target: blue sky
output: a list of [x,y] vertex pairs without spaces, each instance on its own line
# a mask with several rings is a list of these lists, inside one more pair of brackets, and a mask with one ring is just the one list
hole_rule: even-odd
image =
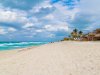
[[99,22],[100,16],[100,8],[99,10],[100,5],[100,1],[98,0],[61,0],[0,0],[0,41],[56,41],[61,39],[69,35],[70,32],[75,28],[80,29],[78,30],[82,30],[85,32],[91,31],[97,28],[100,28],[100,20]]

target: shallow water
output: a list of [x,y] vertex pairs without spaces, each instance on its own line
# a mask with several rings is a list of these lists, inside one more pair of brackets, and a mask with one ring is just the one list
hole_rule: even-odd
[[1,42],[0,45],[0,50],[10,50],[20,48],[22,48],[34,46],[38,46],[49,43],[47,42]]

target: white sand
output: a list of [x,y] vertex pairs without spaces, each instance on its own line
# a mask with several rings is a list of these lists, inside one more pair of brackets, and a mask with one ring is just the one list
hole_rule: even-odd
[[27,48],[28,50],[26,51],[16,52],[12,55],[7,57],[8,58],[2,58],[4,59],[0,60],[0,75],[100,75],[100,42],[60,42],[58,43],[54,43],[45,45],[35,48]]
[[[20,52],[26,51],[30,50],[31,46],[30,48],[23,48],[12,50],[4,50],[0,51],[0,60],[4,59],[3,60],[5,59],[16,55]],[[34,46],[34,47],[31,48],[33,49],[37,47],[38,46]]]

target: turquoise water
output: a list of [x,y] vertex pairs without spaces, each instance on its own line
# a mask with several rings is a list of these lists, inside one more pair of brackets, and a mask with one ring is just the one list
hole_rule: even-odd
[[28,47],[35,46],[39,46],[45,44],[47,44],[47,42],[1,42],[0,45],[0,50],[10,50],[15,49]]

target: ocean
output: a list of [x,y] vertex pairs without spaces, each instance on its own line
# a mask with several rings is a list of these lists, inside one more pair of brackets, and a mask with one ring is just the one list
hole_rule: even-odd
[[34,46],[38,46],[49,43],[47,42],[0,42],[0,50],[10,50],[14,49],[23,48]]

